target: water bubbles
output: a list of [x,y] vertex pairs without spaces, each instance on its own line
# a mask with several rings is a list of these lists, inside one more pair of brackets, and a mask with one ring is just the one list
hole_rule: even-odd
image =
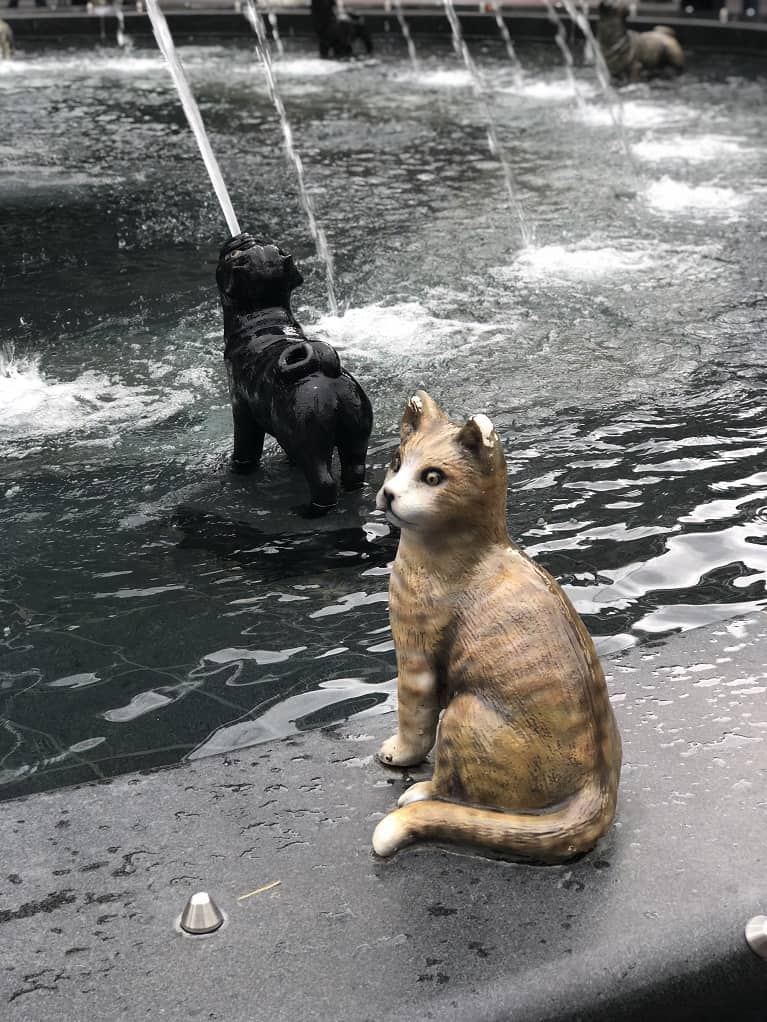
[[650,251],[637,246],[632,249],[621,250],[615,247],[603,247],[548,245],[539,247],[527,247],[519,254],[513,268],[495,268],[490,271],[502,277],[515,270],[526,279],[544,279],[550,282],[561,280],[597,279],[606,277],[640,273],[654,267],[658,258]]
[[671,215],[686,212],[733,218],[740,215],[740,211],[749,203],[749,196],[728,187],[712,185],[692,185],[663,176],[659,181],[651,183],[646,190],[646,198],[650,207],[660,213]]
[[674,135],[667,138],[650,137],[631,145],[634,155],[645,161],[652,162],[674,161],[686,164],[719,159],[723,157],[731,158],[743,154],[746,150],[742,142],[718,135],[700,135],[692,138],[687,135]]

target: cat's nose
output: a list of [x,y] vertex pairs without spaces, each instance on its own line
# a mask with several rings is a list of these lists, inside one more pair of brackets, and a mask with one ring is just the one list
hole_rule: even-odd
[[376,496],[376,506],[379,511],[388,511],[391,507],[395,495],[385,486],[382,486],[379,490]]

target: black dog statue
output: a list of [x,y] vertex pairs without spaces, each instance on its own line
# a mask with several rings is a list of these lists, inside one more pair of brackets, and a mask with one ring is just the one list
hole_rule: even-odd
[[354,42],[359,41],[369,56],[373,50],[372,39],[362,17],[345,11],[340,14],[336,8],[336,0],[311,0],[311,16],[313,28],[318,38],[319,54],[321,58],[349,59],[354,56]]
[[337,485],[332,473],[332,455],[337,448],[341,467],[341,483],[345,489],[358,489],[365,481],[367,447],[372,427],[372,408],[364,391],[352,375],[342,369],[337,351],[329,344],[307,338],[291,310],[291,292],[304,281],[291,256],[273,244],[240,233],[222,246],[215,275],[223,309],[226,362],[234,428],[232,467],[236,472],[252,472],[260,461],[266,432],[276,439],[291,461],[301,467],[309,484],[312,511],[325,511],[337,504]]
[[684,53],[672,29],[667,26],[656,26],[647,32],[637,32],[627,29],[626,23],[629,13],[628,3],[624,0],[601,0],[598,10],[599,14],[597,39],[610,74],[617,82],[625,78],[634,83],[641,78],[660,74],[679,73],[684,69]]

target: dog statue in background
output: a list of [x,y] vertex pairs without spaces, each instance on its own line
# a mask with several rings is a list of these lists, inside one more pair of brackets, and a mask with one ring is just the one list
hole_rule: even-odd
[[311,16],[313,28],[318,38],[319,54],[321,58],[348,59],[354,57],[354,43],[359,40],[368,56],[373,52],[372,39],[362,17],[346,12],[338,13],[335,0],[311,0]]
[[0,59],[6,59],[12,57],[14,50],[14,39],[12,30],[9,24],[0,18]]
[[666,26],[657,26],[646,32],[637,32],[627,29],[626,22],[629,12],[627,0],[601,0],[598,10],[599,15],[597,39],[610,74],[614,79],[635,82],[643,77],[671,73],[680,73],[684,68],[685,60],[684,53],[672,29]]
[[276,439],[291,461],[301,467],[309,485],[312,512],[325,512],[337,504],[337,485],[332,473],[333,452],[337,449],[341,466],[341,483],[345,489],[358,489],[365,481],[367,447],[373,422],[371,404],[359,383],[341,367],[339,356],[330,344],[307,338],[291,310],[291,292],[304,281],[291,256],[273,244],[240,233],[221,248],[216,274],[224,318],[225,352],[234,429],[232,468],[238,472],[250,472],[259,465],[266,432]]
[[373,837],[374,852],[386,858],[408,843],[424,839],[471,844],[509,856],[545,863],[559,863],[591,849],[614,820],[621,763],[621,742],[599,659],[588,631],[558,583],[509,539],[506,522],[507,468],[502,446],[490,420],[480,413],[461,425],[453,424],[427,393],[419,390],[406,405],[400,428],[401,441],[378,495],[377,505],[401,531],[389,587],[391,624],[398,669],[398,732],[381,746],[377,756],[383,764],[406,767],[422,762],[436,741],[433,780],[413,784],[400,798],[398,807],[377,824]]

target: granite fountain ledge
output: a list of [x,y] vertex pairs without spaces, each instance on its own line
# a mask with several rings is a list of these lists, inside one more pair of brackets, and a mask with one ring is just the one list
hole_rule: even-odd
[[[684,48],[725,53],[762,53],[767,47],[767,22],[757,20],[720,22],[714,17],[691,17],[662,9],[668,5],[642,3],[642,16],[631,19],[629,26],[642,32],[661,22],[672,27]],[[117,24],[114,14],[89,14],[82,8],[51,10],[31,7],[3,10],[3,17],[11,24],[21,51],[41,40],[64,42],[80,38],[115,40]],[[234,10],[190,0],[184,10],[163,5],[170,29],[178,42],[188,42],[198,37],[224,37],[241,36],[252,40],[252,30],[242,14]],[[542,41],[554,44],[555,30],[542,3],[509,7],[504,10],[504,20],[515,42]],[[440,6],[407,7],[405,12],[410,30],[417,38],[449,35],[450,27]],[[468,38],[499,38],[493,15],[478,12],[475,5],[467,7],[459,5],[458,12],[463,33]],[[400,32],[394,13],[381,6],[365,2],[355,5],[375,37],[398,36]],[[282,35],[313,36],[309,8],[274,5]],[[146,14],[124,9],[125,32],[134,37],[151,39],[151,25]],[[592,27],[596,32],[597,16],[592,12]],[[568,18],[561,12],[566,25]]]
[[[457,1020],[700,1019],[764,1020],[767,1000],[767,962],[750,952],[743,937],[747,918],[767,912],[767,617],[757,614],[626,651],[606,664],[626,751],[618,824],[592,854],[564,867],[528,867],[434,847],[409,848],[390,862],[375,861],[369,835],[403,788],[402,776],[378,766],[371,755],[395,722],[390,713],[161,771],[1,803],[0,928],[0,1001],[4,1022],[129,1019],[353,1022],[424,1019]],[[190,893],[208,889],[229,917],[223,929],[206,938],[182,936],[173,925]],[[241,898],[277,879],[280,886]]]

